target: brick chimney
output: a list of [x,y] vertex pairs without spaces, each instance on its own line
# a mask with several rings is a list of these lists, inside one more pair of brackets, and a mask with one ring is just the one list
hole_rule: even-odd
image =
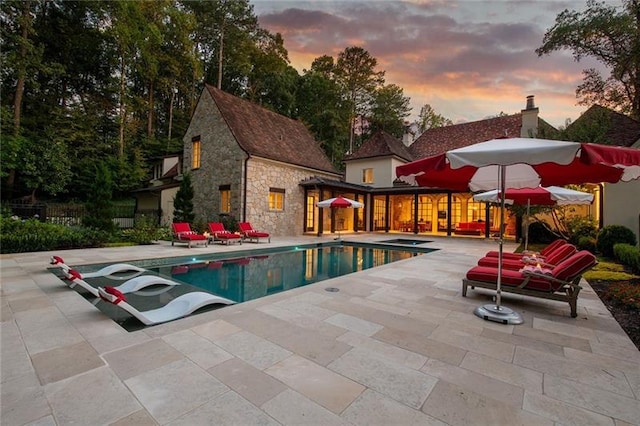
[[534,99],[534,95],[530,95],[526,97],[526,105],[525,109],[521,110],[522,120],[521,133],[521,137],[525,138],[529,138],[536,137],[538,130],[538,119],[539,109],[535,106]]

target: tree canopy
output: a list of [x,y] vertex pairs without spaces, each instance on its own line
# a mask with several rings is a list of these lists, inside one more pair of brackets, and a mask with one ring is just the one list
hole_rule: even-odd
[[595,68],[585,69],[583,83],[575,90],[580,104],[589,105],[596,103],[630,115],[636,119],[640,119],[640,0],[625,0],[623,9],[594,0],[588,0],[586,9],[582,12],[566,9],[557,16],[555,23],[545,34],[542,46],[535,51],[540,56],[564,49],[572,51],[575,60],[579,61],[585,57],[593,57],[608,68],[611,73],[605,79]]

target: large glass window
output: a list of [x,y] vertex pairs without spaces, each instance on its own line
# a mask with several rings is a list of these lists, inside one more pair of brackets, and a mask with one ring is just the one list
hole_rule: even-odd
[[201,142],[199,136],[192,139],[192,169],[196,169],[200,168],[201,162]]
[[312,231],[315,227],[315,206],[316,202],[315,195],[307,195],[306,210],[306,231]]
[[284,202],[285,190],[280,188],[269,188],[269,209],[272,210],[280,210],[280,211],[284,209]]
[[427,196],[419,196],[418,201],[418,228],[419,232],[429,232],[432,230],[433,204],[431,199]]
[[[438,231],[447,231],[447,196],[442,196],[444,197],[439,198],[437,202],[438,216]],[[452,196],[451,215],[451,221],[452,231],[455,227],[461,220],[461,203],[460,198],[456,196]]]
[[385,216],[386,204],[384,196],[374,196],[374,209],[373,213],[374,219],[374,230],[385,230]]
[[485,220],[485,203],[474,201],[473,198],[470,198],[467,203],[467,222],[476,222]]

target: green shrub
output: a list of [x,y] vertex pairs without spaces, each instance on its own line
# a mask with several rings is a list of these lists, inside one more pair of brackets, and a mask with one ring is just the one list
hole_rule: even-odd
[[613,249],[615,258],[617,259],[625,265],[629,266],[635,273],[640,273],[640,248],[629,244],[623,243],[619,243],[614,245]]
[[230,232],[237,232],[239,229],[238,222],[234,217],[227,214],[220,214],[219,217],[219,221],[223,224],[225,229]]
[[587,250],[595,254],[596,252],[596,238],[589,236],[581,236],[577,241],[575,244],[577,249],[580,250]]
[[77,248],[98,247],[110,240],[110,233],[98,230],[80,227],[70,227],[42,222],[32,219],[25,221],[1,217],[0,221],[1,225],[0,238],[0,252],[5,253],[18,253]]
[[634,246],[636,245],[636,237],[632,230],[622,225],[608,225],[600,230],[598,234],[596,243],[597,249],[603,256],[610,257],[614,256],[613,248],[615,244],[624,243]]
[[145,245],[151,244],[159,239],[161,235],[161,233],[156,225],[154,220],[143,215],[135,219],[136,220],[133,228],[123,230],[122,235],[123,239],[136,244]]
[[[593,240],[595,243],[598,231],[597,222],[593,218],[582,216],[574,216],[566,221],[566,225],[569,235],[569,242],[577,246],[580,244],[580,240],[586,237]],[[595,253],[595,250],[589,250]]]

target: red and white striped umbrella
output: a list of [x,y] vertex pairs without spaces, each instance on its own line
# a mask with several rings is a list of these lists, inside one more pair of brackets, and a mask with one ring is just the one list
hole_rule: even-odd
[[364,203],[359,202],[345,197],[340,196],[332,198],[318,202],[316,207],[327,208],[325,207],[334,208],[360,208],[364,207]]

